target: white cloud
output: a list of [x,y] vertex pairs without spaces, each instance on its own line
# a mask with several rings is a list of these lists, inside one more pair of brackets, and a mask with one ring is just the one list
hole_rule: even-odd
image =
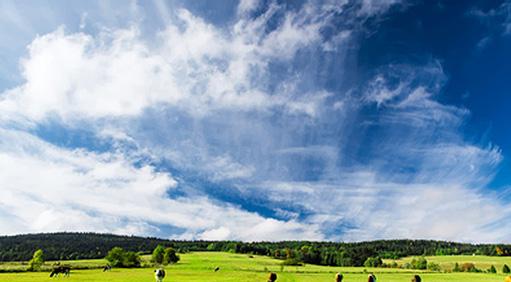
[[[4,93],[0,105],[0,109],[12,119],[22,116],[39,122],[52,115],[56,115],[66,121],[140,115],[146,108],[159,105],[171,106],[184,109],[194,115],[202,115],[216,109],[263,110],[274,107],[288,109],[293,112],[314,116],[317,109],[314,105],[305,105],[299,98],[306,99],[312,96],[293,88],[297,93],[268,92],[266,71],[271,60],[291,60],[298,50],[319,44],[320,35],[319,29],[328,22],[327,12],[320,15],[306,9],[286,14],[282,24],[268,34],[256,31],[255,23],[265,24],[269,19],[263,15],[254,22],[240,21],[233,30],[222,30],[182,9],[177,12],[177,20],[171,23],[159,34],[156,45],[142,40],[136,27],[130,29],[106,31],[96,37],[83,33],[66,33],[63,27],[52,33],[37,37],[29,46],[29,54],[22,62],[22,73],[26,83]],[[318,104],[324,95],[315,95]],[[283,8],[269,8],[267,14],[273,10]]]
[[69,150],[56,147],[26,133],[2,129],[0,133],[0,164],[2,189],[0,191],[0,212],[2,220],[8,220],[10,224],[2,225],[0,234],[62,230],[67,231],[79,231],[94,230],[100,232],[126,233],[147,235],[154,234],[161,225],[170,225],[187,230],[187,235],[191,238],[216,239],[221,232],[230,234],[230,238],[242,240],[299,238],[303,237],[321,239],[321,235],[313,226],[295,222],[267,219],[254,213],[247,212],[233,206],[216,204],[204,197],[190,198],[170,198],[167,193],[179,184],[168,173],[156,172],[151,165],[132,166],[132,161],[125,156],[112,153],[99,154],[78,150]]
[[479,40],[476,46],[477,50],[482,50],[492,41],[496,34],[499,36],[507,36],[511,34],[511,1],[506,0],[501,3],[497,7],[484,11],[476,7],[473,8],[467,11],[467,15],[475,18],[479,20],[488,30],[486,35]]
[[237,9],[237,11],[239,15],[243,15],[243,14],[252,12],[254,10],[260,5],[260,1],[258,0],[240,0]]

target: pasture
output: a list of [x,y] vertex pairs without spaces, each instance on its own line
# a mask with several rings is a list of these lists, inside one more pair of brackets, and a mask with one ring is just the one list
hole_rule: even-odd
[[[461,255],[459,256],[427,256],[425,257],[428,262],[433,262],[439,264],[443,270],[452,270],[456,262],[460,265],[464,263],[472,263],[478,268],[482,270],[488,270],[493,264],[499,273],[501,271],[504,264],[511,266],[511,257],[482,256]],[[400,265],[411,261],[414,257],[407,257],[395,261]],[[391,263],[395,260],[383,260],[387,263]]]
[[[335,272],[343,272],[346,282],[367,281],[367,272],[375,273],[379,281],[398,282],[409,282],[413,274],[419,273],[425,282],[461,281],[466,282],[503,282],[505,277],[501,274],[477,273],[432,273],[410,270],[383,268],[343,267],[332,267],[311,265],[299,266],[286,266],[282,267],[279,260],[261,256],[250,256],[242,254],[221,253],[217,252],[196,252],[192,253],[181,254],[181,260],[178,264],[165,267],[167,274],[165,281],[194,282],[215,281],[250,282],[257,281],[266,282],[268,272],[272,271],[278,274],[277,282],[290,282],[334,281]],[[104,281],[121,282],[132,282],[155,281],[153,275],[153,268],[123,269],[118,268],[108,272],[104,272],[100,269],[84,269],[98,267],[107,263],[103,260],[63,261],[74,267],[69,278],[60,277],[56,278],[49,278],[49,272],[0,273],[0,281],[17,282],[51,281],[56,280],[88,282]],[[20,268],[24,266],[19,263],[0,263],[0,270],[8,268]],[[449,263],[454,263],[458,257],[434,257]],[[485,257],[478,258],[483,263],[492,259]],[[47,262],[46,267],[50,267],[52,262]],[[218,272],[213,271],[217,267],[221,268]],[[465,257],[459,257],[461,263]]]

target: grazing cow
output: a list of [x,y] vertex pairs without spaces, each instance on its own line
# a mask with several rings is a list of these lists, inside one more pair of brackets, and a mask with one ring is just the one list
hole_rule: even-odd
[[338,272],[335,276],[335,281],[338,282],[342,282],[343,278],[343,275],[339,273]]
[[508,276],[505,278],[505,282],[511,282],[511,276]]
[[111,265],[108,264],[103,267],[103,272],[110,271],[112,269]]
[[368,282],[376,282],[376,276],[373,274],[369,274],[368,277]]
[[270,273],[268,280],[268,282],[273,282],[277,280],[277,276],[276,273],[272,273],[274,272]]
[[421,277],[418,275],[414,275],[414,276],[411,281],[414,282],[421,282]]
[[56,268],[55,266],[50,274],[50,277],[58,277],[59,274],[63,274],[63,276],[68,277],[70,276],[70,272],[71,268],[68,266],[57,266]]
[[155,278],[157,282],[162,282],[165,276],[165,272],[162,268],[158,269],[154,271],[155,273]]
[[214,270],[214,272],[216,272],[220,270],[220,267],[216,267]]

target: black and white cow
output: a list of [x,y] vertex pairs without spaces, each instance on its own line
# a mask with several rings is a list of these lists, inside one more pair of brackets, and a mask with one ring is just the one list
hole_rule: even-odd
[[162,268],[158,269],[154,271],[155,273],[155,278],[157,282],[162,282],[165,276],[165,272]]

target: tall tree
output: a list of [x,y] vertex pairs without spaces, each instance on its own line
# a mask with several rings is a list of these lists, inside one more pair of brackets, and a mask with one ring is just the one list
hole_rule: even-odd
[[170,247],[169,247],[164,250],[164,256],[163,260],[164,264],[168,264],[177,263],[180,259],[180,258],[177,254],[174,248]]
[[40,269],[44,262],[44,254],[42,250],[40,249],[39,249],[35,251],[32,258],[29,262],[29,266],[28,268],[30,271],[34,271]]
[[152,255],[152,262],[160,264],[162,264],[164,261],[165,248],[161,245],[159,245],[153,250]]

